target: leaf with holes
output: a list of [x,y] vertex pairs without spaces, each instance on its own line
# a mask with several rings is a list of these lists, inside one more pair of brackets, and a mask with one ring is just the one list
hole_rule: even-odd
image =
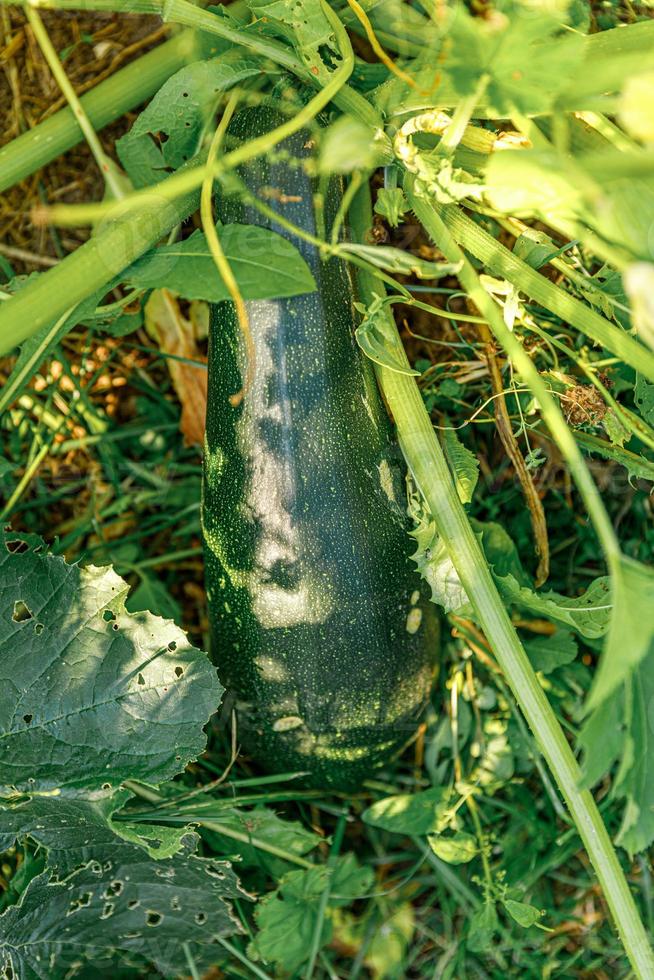
[[298,54],[312,74],[321,79],[329,78],[329,72],[321,56],[322,52],[328,53],[332,61],[338,50],[332,27],[325,14],[320,0],[295,0],[289,4],[288,0],[248,0],[248,5],[256,20],[257,26],[284,38],[292,43]]
[[199,148],[202,136],[221,94],[245,79],[262,73],[261,65],[252,61],[230,61],[223,57],[188,65],[176,72],[161,88],[144,111],[138,117],[129,132],[115,143],[118,155],[134,186],[140,188],[162,180],[196,154]]
[[128,847],[132,853],[136,844],[157,860],[171,857],[185,846],[197,843],[197,835],[187,826],[168,827],[113,820],[114,815],[132,795],[129,791],[120,790],[111,794],[95,794],[93,798],[49,796],[0,800],[0,841],[4,850],[27,838],[47,850],[48,867],[62,877],[92,860],[101,849],[112,848],[116,854]]
[[115,949],[121,956],[138,955],[154,965],[165,977],[174,977],[188,970],[183,944],[187,943],[198,966],[206,968],[216,959],[215,938],[240,932],[240,925],[231,912],[228,901],[234,898],[248,899],[227,863],[200,858],[191,853],[193,844],[184,852],[163,862],[156,862],[137,846],[99,848],[94,859],[63,881],[56,881],[48,870],[31,881],[18,902],[0,916],[0,973],[24,980],[44,980],[53,976],[52,963],[56,964],[57,976],[63,975],[83,958],[93,963]]
[[62,558],[44,553],[39,544],[20,542],[13,550],[12,539],[0,530],[0,723],[4,744],[0,769],[0,783],[27,792],[38,790],[106,790],[130,778],[156,783],[172,777],[203,750],[206,741],[202,728],[219,703],[222,692],[215,671],[204,654],[192,647],[184,633],[173,623],[142,612],[130,616],[124,608],[129,586],[109,567],[69,565]]

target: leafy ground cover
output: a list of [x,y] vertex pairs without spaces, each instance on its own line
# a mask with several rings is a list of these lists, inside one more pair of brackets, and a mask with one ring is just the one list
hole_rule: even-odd
[[[25,180],[4,197],[0,336],[3,347],[0,479],[5,530],[0,541],[1,872],[0,960],[6,976],[533,977],[651,976],[647,951],[654,926],[651,867],[654,834],[651,485],[654,478],[651,113],[654,36],[645,6],[455,6],[433,16],[427,5],[333,5],[353,44],[319,4],[306,3],[306,21],[290,7],[257,2],[222,13],[184,4],[121,4],[52,4],[103,9],[106,13],[28,13],[4,4],[6,146],[0,168]],[[412,486],[407,503],[415,519],[416,559],[446,617],[441,670],[425,724],[403,756],[348,797],[304,789],[299,776],[267,777],[233,743],[209,660],[199,515],[207,304],[230,293],[217,272],[196,195],[204,148],[229,97],[251,102],[270,91],[310,118],[318,109],[289,85],[314,68],[334,113],[319,144],[319,169],[373,189],[373,231],[355,247],[336,231],[326,242],[359,265],[364,284],[359,346],[376,363],[388,402],[403,405],[416,381],[456,489],[454,503]],[[197,31],[192,51],[114,124],[36,172],[12,151],[12,139],[65,104],[47,63],[48,42],[78,90],[100,81],[165,37],[158,14]],[[297,253],[280,239],[254,240],[250,229],[231,225],[219,239],[242,296],[294,295],[312,287]],[[603,889],[561,793],[554,722],[579,757],[617,857],[605,851]],[[548,731],[529,731],[529,685],[519,688],[505,658],[516,642],[553,711]],[[129,193],[157,184],[143,226],[125,197],[126,218],[112,224],[99,201]],[[493,589],[510,615],[505,646],[483,616]],[[481,598],[466,576],[480,545],[490,575]],[[433,450],[426,434],[412,458],[423,464]],[[472,543],[452,526],[464,507]],[[389,309],[400,329],[411,366],[403,363]],[[351,226],[371,224],[353,209]]]

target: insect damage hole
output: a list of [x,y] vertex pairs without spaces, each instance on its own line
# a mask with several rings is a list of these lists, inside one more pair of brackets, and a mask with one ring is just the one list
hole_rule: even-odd
[[26,603],[22,600],[16,600],[14,603],[13,613],[12,618],[14,622],[19,623],[27,622],[33,618],[33,615]]
[[84,892],[77,898],[71,901],[66,916],[71,915],[80,910],[89,906],[92,898],[92,892]]
[[119,880],[114,880],[108,885],[103,894],[103,897],[107,899],[119,896],[123,890],[124,886],[123,882]]
[[160,925],[163,920],[163,916],[161,913],[151,910],[146,910],[146,925],[150,927],[156,927]]

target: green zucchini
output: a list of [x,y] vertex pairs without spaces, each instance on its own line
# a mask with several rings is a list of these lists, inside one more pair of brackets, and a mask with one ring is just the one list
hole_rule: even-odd
[[[265,225],[292,238],[316,277],[317,291],[290,299],[246,303],[256,353],[254,379],[241,404],[234,406],[229,397],[241,389],[246,370],[242,341],[231,302],[214,306],[210,325],[208,401],[202,506],[208,603],[214,661],[237,714],[239,744],[267,769],[307,773],[312,785],[350,788],[400,749],[413,737],[430,693],[438,645],[438,620],[410,556],[412,540],[407,535],[405,471],[369,365],[354,341],[354,292],[348,270],[340,260],[321,262],[317,249],[285,232],[235,196],[219,202],[220,220]],[[259,159],[239,172],[249,192],[259,195],[294,224],[315,235],[314,186],[301,161],[312,152],[306,132],[288,140],[276,153],[273,162]],[[242,110],[228,130],[234,141],[247,140],[273,128],[279,121],[268,107]],[[340,188],[334,183],[323,208],[328,224],[340,200]]]

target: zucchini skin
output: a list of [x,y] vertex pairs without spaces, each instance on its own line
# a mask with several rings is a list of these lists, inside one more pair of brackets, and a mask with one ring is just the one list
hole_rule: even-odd
[[[237,715],[239,744],[268,770],[306,773],[309,784],[348,790],[411,740],[430,695],[438,649],[438,618],[410,557],[403,464],[369,364],[354,341],[354,289],[344,262],[333,259],[323,264],[315,247],[295,238],[235,197],[219,203],[220,220],[266,225],[292,239],[314,273],[318,290],[298,297],[246,303],[256,354],[254,379],[241,404],[234,408],[228,397],[241,389],[246,370],[241,337],[231,302],[213,307],[209,337],[208,400],[202,505],[207,596],[212,637],[212,655]],[[246,186],[296,225],[316,235],[313,183],[297,160],[311,153],[306,132],[280,145],[279,162],[255,161],[239,171]],[[280,122],[273,110],[260,107],[239,112],[228,132],[243,141],[268,131]],[[340,187],[333,185],[324,204],[328,220],[338,205]]]

